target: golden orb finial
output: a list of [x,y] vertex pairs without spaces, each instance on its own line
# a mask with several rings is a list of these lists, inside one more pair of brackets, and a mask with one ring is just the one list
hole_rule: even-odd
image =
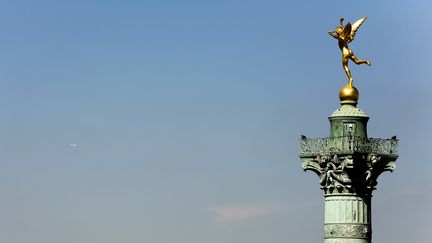
[[341,102],[341,104],[351,104],[355,106],[358,102],[359,97],[359,93],[358,91],[352,84],[348,83],[348,84],[341,88],[340,92],[339,93],[339,98]]

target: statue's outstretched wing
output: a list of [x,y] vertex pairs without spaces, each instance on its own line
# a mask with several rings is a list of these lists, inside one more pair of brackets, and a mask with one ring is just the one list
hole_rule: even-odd
[[357,31],[364,21],[365,21],[367,17],[367,16],[360,19],[351,25],[351,27],[350,34],[346,36],[348,36],[348,40],[350,40],[347,42],[351,42],[354,38]]
[[345,26],[343,32],[344,37],[349,40],[351,35],[352,30],[352,26],[349,21]]

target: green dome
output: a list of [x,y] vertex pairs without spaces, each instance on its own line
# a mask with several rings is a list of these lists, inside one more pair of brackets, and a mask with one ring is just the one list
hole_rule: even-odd
[[362,110],[352,105],[346,104],[342,105],[342,106],[332,113],[330,117],[368,117],[366,113]]

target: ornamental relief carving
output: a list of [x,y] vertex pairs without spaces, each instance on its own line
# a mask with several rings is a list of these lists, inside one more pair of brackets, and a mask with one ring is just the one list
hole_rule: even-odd
[[396,138],[386,139],[360,138],[350,137],[315,139],[309,139],[302,135],[300,142],[300,157],[302,160],[303,169],[314,171],[319,177],[319,183],[326,194],[343,193],[351,193],[370,194],[375,188],[378,176],[385,171],[393,171],[395,168],[395,161],[397,157],[397,144],[398,140]]
[[319,174],[320,178],[319,182],[323,189],[327,191],[331,191],[335,189],[339,191],[345,192],[349,192],[349,190],[352,186],[352,180],[347,172],[347,168],[349,168],[351,164],[352,160],[347,157],[340,159],[339,156],[335,155],[332,158],[328,155],[320,155],[314,160],[319,163],[320,169]]
[[[307,166],[304,170],[314,170],[320,177],[319,181],[321,188],[325,190],[326,193],[352,193],[355,189],[369,191],[373,190],[379,175],[385,170],[389,170],[386,164],[380,163],[382,157],[375,154],[369,154],[359,158],[355,158],[351,155],[339,156],[341,155],[331,155],[327,153],[325,154],[321,154],[312,159],[313,166]],[[354,162],[358,164],[356,170],[351,170],[355,167]]]
[[365,239],[370,240],[372,231],[370,225],[361,225],[351,224],[353,225],[345,224],[327,224],[325,225],[324,226],[324,237],[325,239],[332,238],[352,238]]
[[390,139],[371,138],[353,137],[320,138],[306,138],[304,135],[300,140],[300,155],[316,154],[321,153],[332,150],[335,152],[347,152],[370,153],[392,156],[398,156],[398,140],[394,137]]

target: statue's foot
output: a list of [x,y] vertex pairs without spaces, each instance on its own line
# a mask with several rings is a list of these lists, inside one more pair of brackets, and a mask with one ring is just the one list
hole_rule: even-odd
[[371,66],[371,61],[366,61],[366,64],[369,66]]

